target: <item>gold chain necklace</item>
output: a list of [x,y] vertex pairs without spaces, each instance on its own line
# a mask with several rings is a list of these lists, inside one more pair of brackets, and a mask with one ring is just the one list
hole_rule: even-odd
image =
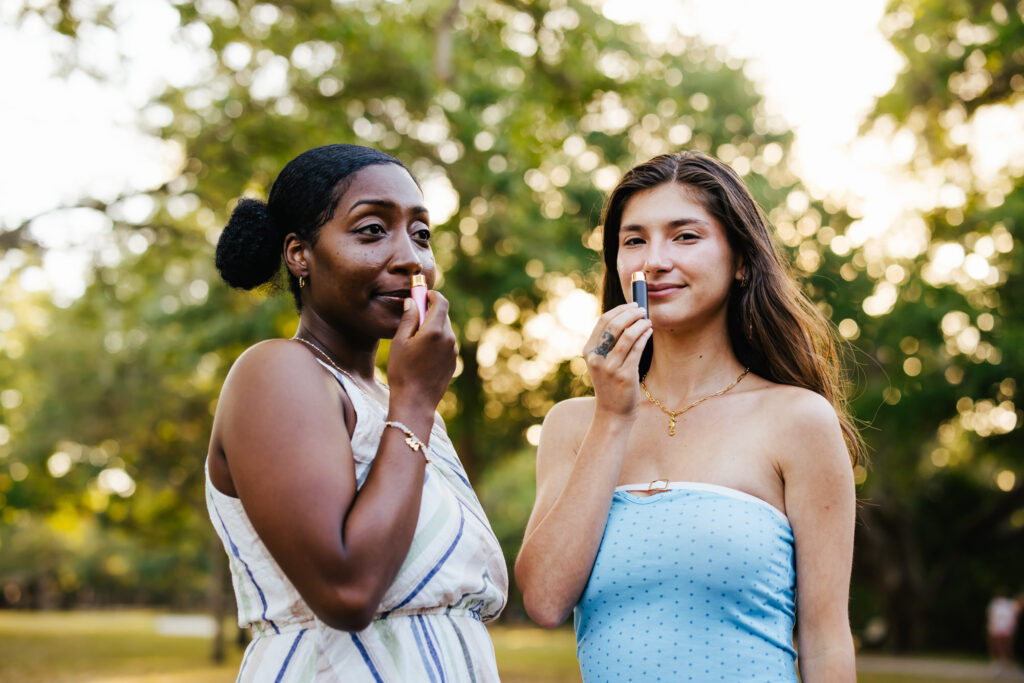
[[[370,394],[364,387],[361,381],[342,368],[321,348],[307,339],[296,336],[292,340],[300,342],[310,348],[316,356],[324,360],[333,368],[352,381],[360,392],[370,400],[380,405],[380,401],[370,395]],[[386,388],[386,385],[381,384]]]
[[670,411],[657,399],[650,394],[645,384],[646,375],[640,380],[640,385],[648,400],[669,416],[669,437],[674,436],[676,426],[677,418],[701,403],[711,398],[725,394],[736,386],[750,371],[748,366],[733,382],[723,389],[700,398],[681,409],[676,411]]

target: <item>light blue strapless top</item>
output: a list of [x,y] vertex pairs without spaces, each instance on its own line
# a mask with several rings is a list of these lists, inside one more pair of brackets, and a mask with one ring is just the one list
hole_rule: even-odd
[[796,682],[793,634],[795,611],[795,569],[793,529],[782,512],[760,499],[734,489],[702,483],[671,482],[670,491],[643,497],[625,491],[646,489],[647,485],[632,485],[616,488],[601,545],[589,581],[574,613],[578,655],[583,681],[717,681]]

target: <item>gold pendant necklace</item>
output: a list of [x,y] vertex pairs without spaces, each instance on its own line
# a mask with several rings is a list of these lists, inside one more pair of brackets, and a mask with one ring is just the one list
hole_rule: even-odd
[[701,403],[711,398],[722,395],[734,388],[749,372],[749,366],[730,384],[723,389],[700,398],[681,409],[676,411],[670,411],[657,399],[650,394],[645,384],[646,375],[640,380],[640,385],[648,400],[669,416],[669,437],[674,436],[676,426],[677,418]]

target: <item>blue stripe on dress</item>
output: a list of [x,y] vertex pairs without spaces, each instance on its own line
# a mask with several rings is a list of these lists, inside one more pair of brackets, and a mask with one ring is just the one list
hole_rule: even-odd
[[425,641],[439,673],[442,683],[446,682],[445,672],[433,643],[434,639],[429,631],[422,615],[416,615],[415,618],[419,623],[424,636]]
[[456,495],[456,499],[460,506],[481,524],[485,529],[490,530],[490,526],[486,520],[479,515],[464,501]]
[[435,565],[406,598],[390,610],[382,614],[380,618],[385,618],[393,612],[411,601],[440,569],[457,546],[462,536],[465,524],[465,516],[460,505],[459,509],[460,517],[460,525],[456,537],[440,559]]
[[428,447],[432,460],[435,459],[445,463],[453,474],[467,487],[471,488],[471,484],[468,479],[456,466],[456,462],[453,461],[434,450],[433,450]]
[[423,642],[417,629],[415,620],[414,619],[410,629],[412,631],[417,645],[424,668],[429,676],[432,683],[437,683],[430,660],[427,657],[427,653],[424,651]]
[[373,677],[379,683],[385,683],[373,664],[367,651],[356,634],[350,632],[350,636]]
[[219,511],[215,501],[213,506],[219,521],[233,553],[237,559],[241,562],[247,573],[260,598],[263,608],[261,619],[268,622],[273,628],[278,635],[280,631],[275,623],[271,620],[267,618],[268,605],[264,594],[258,583],[257,583],[251,570],[247,563],[241,557],[237,546],[233,541],[224,521]]
[[466,641],[456,621],[451,614],[451,606],[446,612],[446,616],[459,642],[461,648],[469,678],[470,683],[478,683],[474,671],[474,664]]
[[280,683],[289,665],[289,663],[297,648],[298,644],[308,629],[303,629],[299,631],[297,636],[293,642],[289,651],[276,678],[275,679],[275,683]]

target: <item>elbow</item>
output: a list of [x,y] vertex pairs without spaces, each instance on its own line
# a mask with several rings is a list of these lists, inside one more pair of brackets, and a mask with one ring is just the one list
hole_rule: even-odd
[[520,553],[515,566],[515,578],[523,597],[523,606],[529,618],[542,628],[551,629],[556,628],[564,622],[573,606],[559,605],[556,596],[547,582],[531,581],[529,564]]
[[368,591],[355,590],[350,588],[337,588],[316,600],[308,600],[310,607],[319,620],[333,629],[350,632],[362,631],[370,625],[376,616],[380,602],[380,597]]
[[549,598],[545,599],[536,595],[538,591],[528,591],[523,589],[523,600],[524,608],[528,616],[539,626],[546,629],[552,629],[562,625],[572,608],[565,608],[552,602]]
[[562,624],[564,620],[553,613],[540,613],[535,616],[531,614],[531,618],[541,628],[550,630],[556,628]]
[[368,613],[361,611],[321,611],[319,612],[315,611],[319,619],[325,624],[331,628],[336,630],[350,632],[359,632],[364,630],[372,623],[374,615],[372,612]]

